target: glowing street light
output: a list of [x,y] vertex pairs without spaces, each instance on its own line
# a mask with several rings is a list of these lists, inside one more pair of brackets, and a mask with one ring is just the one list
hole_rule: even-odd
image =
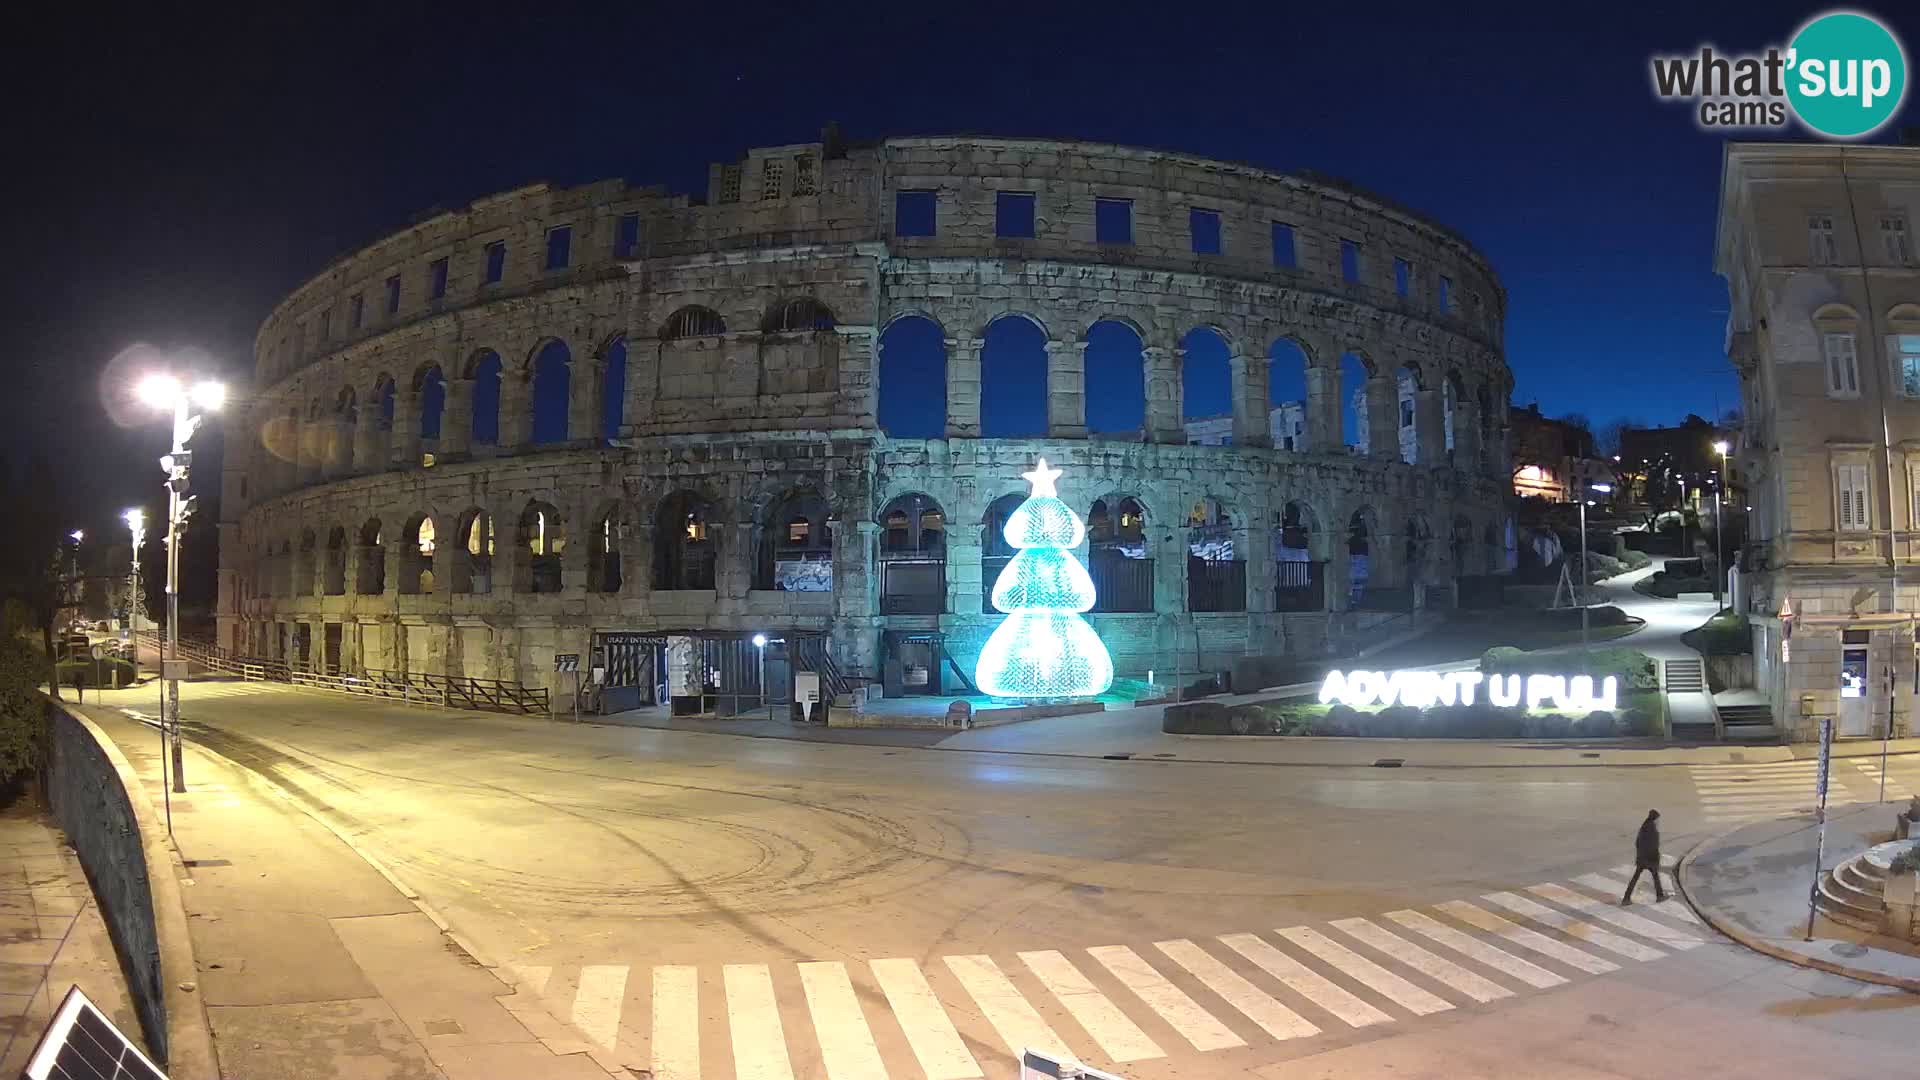
[[1715,589],[1717,612],[1724,611],[1723,583],[1727,572],[1724,559],[1724,532],[1722,522],[1722,493],[1726,486],[1725,475],[1727,457],[1731,447],[1727,440],[1717,440],[1711,446],[1718,456],[1720,469],[1719,480],[1715,487],[1716,562]]
[[770,641],[764,632],[757,632],[752,636],[751,641],[758,651],[759,683],[764,706],[766,706],[769,720],[773,719],[772,712],[772,705],[766,683],[766,647]]

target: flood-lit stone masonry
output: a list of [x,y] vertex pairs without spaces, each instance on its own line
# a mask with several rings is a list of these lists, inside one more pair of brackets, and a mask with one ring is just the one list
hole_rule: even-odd
[[[840,675],[885,679],[894,693],[958,684],[936,661],[942,644],[967,670],[996,617],[982,601],[1007,551],[988,521],[1016,504],[1036,455],[1064,467],[1060,494],[1089,517],[1088,561],[1103,598],[1092,618],[1124,674],[1225,669],[1247,657],[1312,654],[1350,642],[1396,612],[1449,602],[1456,579],[1506,568],[1504,293],[1485,260],[1448,229],[1342,183],[1146,149],[1056,141],[930,137],[846,144],[829,132],[822,142],[767,148],[711,168],[704,199],[612,181],[565,189],[535,184],[432,217],[339,260],[283,300],[258,332],[255,377],[223,476],[218,637],[229,649],[332,669],[399,669],[551,684],[554,654],[610,645],[625,704],[652,699],[661,655],[649,635],[689,637],[712,658],[758,631],[782,640],[800,668],[829,653]],[[1349,449],[1341,436],[1341,360],[1364,371],[1364,449]],[[1210,382],[1232,412],[1209,423],[1182,405]]]

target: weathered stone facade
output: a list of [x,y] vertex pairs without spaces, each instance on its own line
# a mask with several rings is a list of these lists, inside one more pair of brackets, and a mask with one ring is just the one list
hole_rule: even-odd
[[[1505,296],[1485,260],[1449,231],[1345,185],[1168,153],[1096,144],[976,138],[917,138],[765,148],[711,170],[706,202],[611,182],[570,189],[522,188],[425,221],[341,260],[284,300],[261,328],[244,438],[230,440],[221,529],[220,644],[298,662],[549,682],[554,652],[584,652],[598,631],[820,634],[843,672],[878,678],[891,631],[938,634],[966,666],[998,616],[983,612],[985,517],[1040,454],[1065,468],[1060,495],[1078,507],[1130,497],[1146,516],[1137,551],[1153,559],[1150,611],[1092,614],[1122,673],[1216,669],[1244,656],[1314,653],[1362,633],[1380,615],[1350,610],[1348,523],[1368,523],[1370,588],[1417,589],[1503,568],[1507,371],[1500,346]],[[982,439],[981,357],[989,325],[1013,315],[1045,332],[1046,434]],[[945,439],[891,438],[876,420],[890,386],[879,346],[891,327],[912,316],[932,320],[945,340]],[[940,611],[904,611],[888,599],[886,541],[890,503],[916,494],[940,510]],[[1182,422],[1182,337],[1199,326],[1216,332],[1231,352],[1233,446],[1189,446]],[[1188,516],[1202,503],[1245,567],[1243,610],[1190,611]],[[1285,338],[1306,354],[1305,446],[1274,449],[1268,406],[1268,349]],[[1325,576],[1315,611],[1275,611],[1275,540],[1290,505]],[[1141,340],[1139,387],[1087,386],[1087,331],[1102,320],[1123,323]],[[1379,444],[1357,454],[1340,444],[1341,354],[1367,363],[1366,410]],[[1138,393],[1146,422],[1132,437],[1088,437],[1087,394]],[[806,543],[831,564],[831,591],[774,589],[773,560]],[[1034,194],[1033,237],[997,236],[996,196]],[[1095,198],[1132,200],[1129,242],[1096,239]],[[900,235],[898,194],[927,192],[934,208],[932,235]],[[565,437],[537,439],[535,398],[564,385]],[[1195,254],[1188,217],[1197,206],[1218,214],[1220,253]],[[625,373],[615,426],[605,427],[609,367]],[[1400,397],[1412,395],[1413,434],[1402,437]],[[1269,244],[1288,225],[1290,261]]]

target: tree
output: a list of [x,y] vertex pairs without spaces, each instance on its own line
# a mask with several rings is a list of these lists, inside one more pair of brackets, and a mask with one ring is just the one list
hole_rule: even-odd
[[1100,694],[1112,684],[1114,666],[1105,646],[1080,613],[1091,609],[1097,596],[1087,570],[1069,551],[1085,538],[1085,526],[1077,514],[1056,496],[1055,483],[1061,470],[1049,468],[1042,457],[1033,471],[1023,474],[1033,487],[1028,499],[1011,513],[1002,533],[1016,552],[992,587],[995,607],[1009,614],[986,642],[976,667],[976,682],[986,695],[1013,698],[1063,698]]

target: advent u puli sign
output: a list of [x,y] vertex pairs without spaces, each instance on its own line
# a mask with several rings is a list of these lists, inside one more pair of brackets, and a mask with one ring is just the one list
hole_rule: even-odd
[[1559,712],[1579,714],[1618,708],[1618,677],[1607,675],[1600,682],[1597,694],[1592,675],[1488,675],[1475,671],[1441,673],[1428,671],[1329,671],[1318,696],[1322,704],[1340,703],[1353,707],[1404,705],[1417,708],[1476,704],[1476,696],[1484,682],[1486,702],[1495,707],[1550,708]]

